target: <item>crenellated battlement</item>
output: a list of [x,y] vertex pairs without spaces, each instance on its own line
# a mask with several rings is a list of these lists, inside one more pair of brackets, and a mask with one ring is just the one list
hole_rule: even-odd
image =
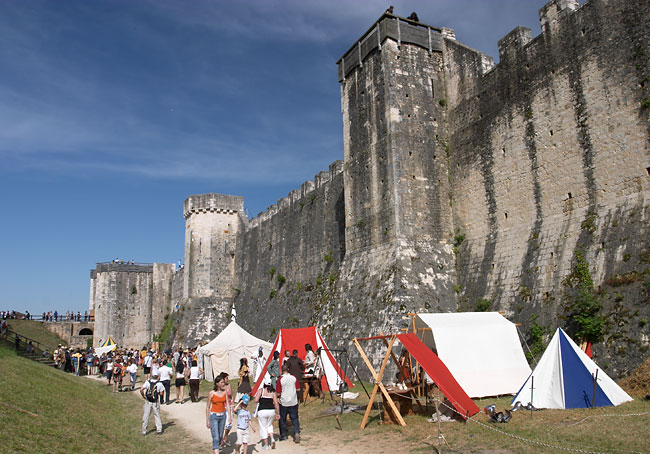
[[301,184],[301,188],[290,191],[287,197],[282,198],[275,204],[270,206],[264,211],[259,213],[256,218],[251,218],[248,223],[248,228],[255,228],[270,219],[278,213],[289,209],[296,204],[305,203],[302,199],[308,199],[313,191],[328,185],[334,178],[337,175],[343,172],[343,161],[338,160],[329,165],[329,171],[322,171],[315,175],[313,180],[308,180]]
[[228,214],[235,214],[243,211],[244,203],[244,198],[239,196],[211,193],[207,194],[192,195],[187,198],[184,203],[184,217],[187,218],[194,213],[205,213],[210,212]]

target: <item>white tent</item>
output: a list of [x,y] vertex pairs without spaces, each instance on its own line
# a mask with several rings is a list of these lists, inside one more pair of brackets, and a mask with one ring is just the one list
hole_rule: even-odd
[[205,379],[212,381],[216,375],[222,372],[228,372],[232,378],[237,377],[240,364],[240,358],[244,357],[248,359],[250,365],[251,357],[257,356],[259,347],[262,347],[265,355],[267,358],[271,350],[272,344],[263,340],[257,338],[249,333],[239,326],[236,322],[232,321],[217,337],[207,344],[198,349],[199,360],[203,363],[203,369],[205,373]]
[[[572,408],[586,408],[594,406],[608,406],[617,405],[633,399],[624,391],[578,347],[562,329],[558,328],[533,372],[528,378],[514,399],[512,403],[520,402],[524,405],[530,403],[537,408],[553,408],[557,409]],[[594,389],[594,379],[596,379],[596,386]]]
[[524,355],[515,325],[497,312],[467,312],[463,313],[427,313],[417,314],[415,321],[418,336],[428,347],[433,348],[463,389],[473,398],[517,393],[523,383],[530,374],[531,370]]

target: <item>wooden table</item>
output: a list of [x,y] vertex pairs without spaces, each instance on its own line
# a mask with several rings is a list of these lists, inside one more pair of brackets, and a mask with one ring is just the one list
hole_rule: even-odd
[[318,384],[318,387],[322,395],[314,398],[317,399],[321,398],[323,393],[320,384],[320,378],[313,375],[304,374],[303,377],[303,385],[302,391],[303,399],[303,403],[306,403],[310,397],[309,393],[311,384],[314,383]]
[[[405,416],[411,413],[414,413],[412,401],[413,392],[415,388],[410,387],[406,389],[401,389],[394,387],[386,387],[388,393],[399,411],[401,416]],[[385,397],[382,394],[383,402],[383,418],[385,424],[397,424],[398,420],[391,409]]]

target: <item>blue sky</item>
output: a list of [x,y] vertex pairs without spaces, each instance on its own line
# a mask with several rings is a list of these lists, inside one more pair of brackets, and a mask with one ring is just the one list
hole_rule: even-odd
[[[335,62],[385,10],[390,2],[291,1],[124,0],[3,0],[0,4],[0,188],[3,214],[0,224],[0,309],[43,311],[87,310],[90,272],[97,262],[120,258],[145,262],[176,262],[183,257],[184,236],[183,201],[188,195],[212,192],[242,195],[251,218],[336,160],[343,159],[340,95]],[[539,34],[538,11],[544,0],[439,0],[433,1],[394,1],[396,15],[406,16],[415,10],[423,23],[454,28],[458,40],[497,58],[497,41],[517,25],[528,26]]]

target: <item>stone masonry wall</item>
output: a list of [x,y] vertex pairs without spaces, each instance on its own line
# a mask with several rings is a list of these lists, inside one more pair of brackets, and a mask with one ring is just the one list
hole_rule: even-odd
[[95,328],[93,340],[93,346],[97,346],[110,336],[120,345],[128,347],[141,347],[151,341],[151,307],[153,288],[153,265],[135,265],[108,263],[98,264],[95,270]]
[[556,326],[565,326],[567,304],[565,280],[575,264],[575,249],[584,250],[592,275],[604,298],[607,321],[606,343],[596,345],[596,353],[615,375],[625,374],[648,350],[650,273],[648,269],[650,184],[649,109],[641,104],[647,98],[650,5],[642,1],[623,2],[591,0],[579,8],[576,2],[551,2],[539,12],[544,33],[532,40],[530,30],[518,27],[499,42],[500,63],[487,73],[480,54],[451,40],[445,40],[445,68],[448,74],[450,177],[454,199],[454,225],[459,244],[457,248],[459,310],[472,310],[482,297],[491,301],[492,309],[504,310],[513,321],[523,322],[525,332],[533,320],[546,328],[549,335]]
[[305,182],[300,189],[294,191],[256,218],[251,219],[246,230],[240,235],[237,249],[240,253],[237,263],[237,295],[235,299],[238,323],[259,337],[272,340],[279,327],[305,326],[310,317],[310,309],[298,305],[298,295],[309,295],[317,288],[336,279],[345,253],[345,221],[342,164],[339,160],[330,166],[329,172],[321,172],[312,180]]

